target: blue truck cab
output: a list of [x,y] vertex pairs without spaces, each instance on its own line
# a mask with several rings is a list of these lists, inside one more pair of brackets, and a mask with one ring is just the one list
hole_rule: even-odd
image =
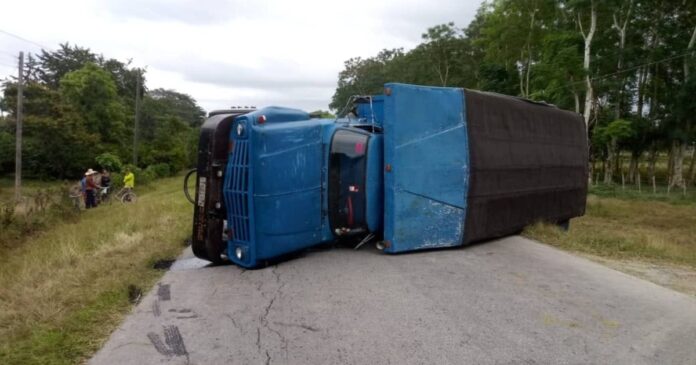
[[379,203],[382,187],[381,163],[382,159],[381,134],[362,126],[364,118],[341,119],[314,119],[307,113],[290,108],[268,107],[235,118],[230,129],[230,150],[223,188],[227,218],[226,228],[228,240],[227,255],[232,262],[244,267],[254,267],[263,262],[325,242],[333,241],[337,237],[380,230],[382,215]]
[[390,253],[464,245],[471,242],[512,233],[537,220],[564,222],[583,213],[587,179],[587,144],[584,124],[577,114],[522,99],[455,88],[442,88],[390,83],[385,85],[383,95],[354,97],[348,115],[338,119],[320,119],[300,110],[276,107],[213,116],[203,125],[200,144],[192,246],[196,256],[218,263],[229,260],[242,267],[252,268],[310,247],[348,237],[358,240],[373,236],[385,252]]

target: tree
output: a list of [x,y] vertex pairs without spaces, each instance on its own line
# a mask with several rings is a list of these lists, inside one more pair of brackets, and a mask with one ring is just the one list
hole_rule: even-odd
[[388,81],[400,81],[398,80],[389,80],[387,65],[404,56],[402,49],[385,50],[380,52],[376,57],[365,59],[359,57],[350,59],[344,62],[345,69],[339,73],[338,86],[330,104],[330,108],[340,113],[345,111],[343,108],[346,104],[351,96],[358,95],[367,95],[376,94],[381,92],[384,84]]
[[159,88],[148,92],[145,99],[149,102],[157,105],[158,112],[177,116],[190,126],[195,127],[201,126],[205,118],[206,113],[191,96],[169,89],[165,89]]
[[[627,27],[631,19],[631,15],[633,8],[633,0],[629,0],[625,10],[624,6],[620,6],[613,12],[612,17],[613,20],[612,27],[618,33],[619,42],[617,68],[616,66],[617,73],[623,71],[623,62],[626,45]],[[615,113],[614,116],[617,119],[621,118],[622,108],[624,83],[625,77],[621,74],[619,77],[620,82],[616,88]]]
[[[109,164],[101,157],[108,156],[124,160],[130,157],[133,132],[134,102],[138,80],[142,79],[144,129],[147,135],[141,148],[151,154],[150,162],[167,164],[177,168],[188,166],[195,157],[198,134],[196,128],[202,123],[205,113],[189,95],[170,90],[158,89],[148,93],[145,86],[145,70],[131,67],[131,61],[123,62],[95,54],[89,49],[65,43],[56,51],[43,51],[36,58],[28,55],[25,70],[24,108],[25,118],[24,141],[24,171],[27,176],[60,178],[81,176],[86,168]],[[6,118],[0,117],[0,173],[11,172],[14,167],[14,117],[16,105],[16,80],[10,76],[3,84],[0,109],[11,114]]]
[[[589,9],[583,9],[582,10],[582,5],[588,6],[579,2],[576,4],[577,8],[577,24],[584,41],[584,45],[583,68],[585,72],[585,84],[586,88],[585,93],[585,99],[583,116],[586,124],[586,128],[590,129],[590,119],[592,112],[592,108],[594,100],[594,92],[591,77],[591,49],[597,27],[597,8],[594,0],[589,0]],[[582,16],[583,10],[589,13],[589,29],[587,25],[583,26],[586,21],[584,21]]]
[[452,72],[452,69],[456,67],[458,60],[464,53],[464,45],[461,37],[462,31],[454,26],[454,22],[439,25],[430,28],[422,35],[423,43],[423,49],[438,77],[440,86],[447,86]]
[[613,184],[613,174],[617,168],[618,148],[620,142],[632,136],[633,136],[634,131],[631,126],[631,122],[623,119],[617,119],[608,124],[608,125],[595,128],[594,132],[596,136],[595,141],[596,142],[605,144],[607,153],[606,158],[606,165],[604,177],[604,184]]
[[[674,111],[673,119],[677,128],[674,128],[673,143],[674,166],[670,184],[670,187],[685,187],[685,181],[682,168],[686,145],[690,142],[696,140],[696,98],[693,97],[696,95],[696,74],[685,81],[674,99],[672,107]],[[692,167],[689,176],[694,172]]]
[[102,142],[110,144],[112,148],[122,147],[127,136],[125,124],[125,111],[118,97],[115,83],[107,72],[93,63],[87,63],[83,68],[67,73],[60,82],[60,93],[63,100],[83,117],[88,131],[99,134]]
[[60,44],[58,51],[53,51],[41,50],[41,54],[37,56],[39,69],[37,72],[40,81],[51,88],[58,88],[60,82],[66,74],[80,69],[89,63],[97,64],[101,59],[88,49],[77,46],[72,46],[68,43]]

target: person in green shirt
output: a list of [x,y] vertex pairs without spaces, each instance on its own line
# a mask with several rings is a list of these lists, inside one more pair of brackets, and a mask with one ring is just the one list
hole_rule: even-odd
[[132,190],[134,187],[135,183],[135,179],[134,174],[129,170],[131,169],[126,169],[125,171],[125,175],[123,180],[124,186],[127,189]]

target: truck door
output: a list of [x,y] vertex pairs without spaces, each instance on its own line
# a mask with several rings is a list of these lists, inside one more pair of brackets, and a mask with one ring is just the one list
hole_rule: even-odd
[[367,151],[369,134],[361,130],[338,129],[333,136],[330,149],[328,183],[328,198],[329,218],[332,231],[338,235],[366,232],[367,228],[366,211],[366,185]]
[[384,132],[384,182],[385,186],[384,239],[385,251],[391,253],[423,249],[462,245],[469,176],[468,142],[464,109],[464,95],[462,89],[427,87],[399,84],[386,84],[385,89]]

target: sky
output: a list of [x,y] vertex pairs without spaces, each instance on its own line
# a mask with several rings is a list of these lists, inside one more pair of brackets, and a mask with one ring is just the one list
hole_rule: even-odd
[[[355,0],[351,1],[279,0],[252,1],[234,0],[21,0],[2,0],[0,4],[0,80],[16,72],[16,59],[19,51],[38,53],[41,47],[53,49],[66,42],[89,48],[96,53],[123,61],[131,59],[134,66],[146,68],[147,87],[172,89],[192,95],[206,111],[234,106],[258,106],[280,105],[308,110],[327,109],[345,60],[354,57],[368,57],[376,55],[381,49],[402,47],[407,50],[419,44],[422,34],[428,27],[452,21],[462,28],[472,20],[481,0]],[[24,39],[13,38],[2,31],[11,33]]]

